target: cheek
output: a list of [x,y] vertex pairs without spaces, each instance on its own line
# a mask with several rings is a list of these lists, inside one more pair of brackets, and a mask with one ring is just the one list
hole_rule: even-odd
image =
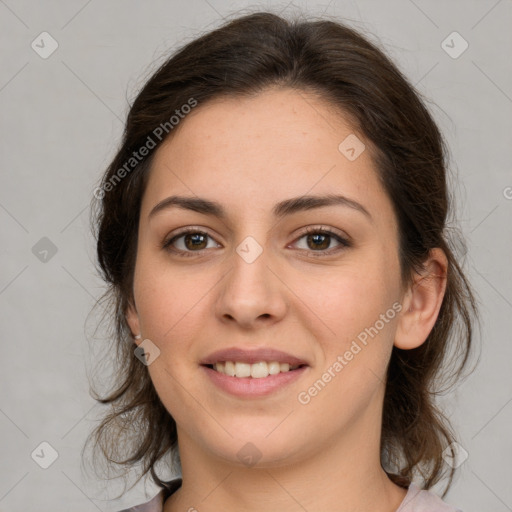
[[136,269],[134,287],[135,298],[143,332],[145,336],[162,344],[162,348],[176,338],[177,333],[186,329],[190,329],[194,325],[190,320],[199,308],[203,296],[211,287],[205,280],[203,275],[191,271],[191,267],[174,268],[154,258],[152,260],[141,258]]
[[[346,266],[337,267],[327,274],[323,272],[308,275],[307,280],[301,279],[300,298],[310,311],[308,316],[317,323],[321,332],[325,334],[325,339],[332,339],[337,342],[332,344],[336,349],[353,339],[364,329],[374,325],[379,319],[381,315],[386,313],[399,296],[399,291],[397,269],[395,264],[389,264],[384,260],[371,256],[356,262],[347,262]],[[393,322],[387,321],[385,330]]]
[[312,422],[319,416],[335,427],[363,414],[366,408],[383,390],[387,366],[391,353],[396,326],[398,289],[389,271],[387,277],[379,265],[375,265],[372,272],[368,266],[361,271],[341,272],[338,278],[330,278],[328,290],[320,294],[320,289],[310,290],[309,301],[317,311],[322,321],[317,323],[324,326],[317,339],[322,352],[322,360],[297,399],[303,408],[304,420]]
[[193,397],[201,395],[190,375],[191,367],[196,364],[194,353],[194,340],[201,339],[208,300],[208,296],[204,297],[205,291],[211,288],[191,272],[169,271],[163,266],[154,263],[144,264],[141,258],[141,270],[135,275],[135,299],[144,337],[152,341],[159,349],[159,356],[147,368],[156,391],[167,410],[178,423],[188,422],[193,425],[190,419],[205,413],[199,408],[195,408]]

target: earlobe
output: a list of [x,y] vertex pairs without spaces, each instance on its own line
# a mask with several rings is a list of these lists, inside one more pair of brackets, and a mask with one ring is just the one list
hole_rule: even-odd
[[398,322],[394,345],[398,348],[406,350],[416,348],[425,342],[436,322],[443,300],[446,288],[446,282],[448,263],[445,253],[439,248],[435,248],[430,251],[429,257],[424,265],[425,269],[421,274],[416,274],[413,283],[406,293],[403,302],[403,307]]
[[125,317],[130,329],[135,340],[140,339],[140,327],[139,318],[135,307],[131,302],[126,310]]

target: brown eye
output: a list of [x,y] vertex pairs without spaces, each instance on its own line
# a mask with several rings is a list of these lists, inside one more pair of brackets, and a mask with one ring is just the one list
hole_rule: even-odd
[[[162,243],[162,248],[180,256],[188,256],[201,255],[203,251],[209,248],[217,248],[221,247],[208,233],[195,229],[190,229],[181,232]],[[304,250],[315,256],[327,256],[351,246],[351,243],[346,239],[327,229],[317,228],[308,228],[304,234],[298,238],[296,244],[303,239],[305,239],[306,247],[299,247],[299,249]],[[208,246],[209,241],[213,242],[213,246]],[[333,248],[333,241],[337,244]]]
[[191,250],[198,249],[202,249],[206,248],[205,243],[207,244],[207,239],[208,235],[204,233],[190,233],[185,235],[184,236],[184,243],[187,248]]
[[[351,242],[330,230],[323,228],[308,228],[304,234],[297,239],[296,244],[300,250],[304,250],[315,256],[329,255],[351,246]],[[305,239],[305,244],[300,244],[301,239]],[[332,246],[334,241],[336,245]]]
[[191,256],[208,248],[208,241],[215,243],[209,247],[219,247],[219,245],[212,239],[208,233],[197,230],[188,230],[180,233],[163,242],[162,247],[164,249],[171,252],[186,256]]
[[328,249],[332,238],[328,235],[318,233],[311,235],[307,235],[307,239],[308,247],[313,250],[320,249]]

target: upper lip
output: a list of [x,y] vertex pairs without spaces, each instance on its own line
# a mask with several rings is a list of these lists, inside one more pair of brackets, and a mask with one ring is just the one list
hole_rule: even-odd
[[207,365],[225,361],[240,362],[248,363],[252,364],[264,361],[269,362],[289,363],[291,365],[308,365],[307,361],[282,351],[277,350],[270,348],[246,349],[234,347],[219,350],[212,353],[202,359],[200,364]]

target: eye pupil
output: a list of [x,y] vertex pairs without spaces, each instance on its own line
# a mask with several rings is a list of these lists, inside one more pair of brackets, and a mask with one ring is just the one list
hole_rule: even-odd
[[[318,234],[309,235],[308,238],[308,243],[313,240],[315,245],[314,245],[313,249],[324,249],[328,248],[330,239],[329,235],[320,234],[316,233]],[[316,242],[320,242],[321,245],[320,245]]]
[[187,234],[186,234],[184,238],[185,244],[188,249],[192,249],[197,248],[201,249],[204,247],[199,247],[200,245],[205,243],[206,238],[205,234],[201,233],[195,233],[189,234],[191,233]]

